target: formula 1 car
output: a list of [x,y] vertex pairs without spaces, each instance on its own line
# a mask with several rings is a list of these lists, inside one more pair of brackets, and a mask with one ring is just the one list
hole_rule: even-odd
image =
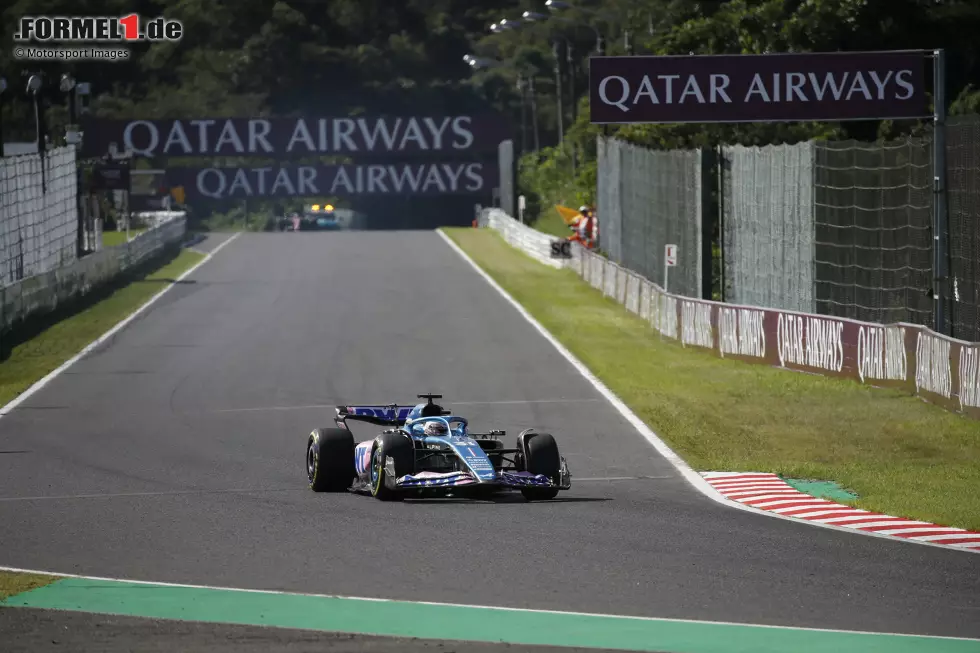
[[295,213],[288,216],[281,216],[275,219],[275,231],[333,231],[342,229],[342,225],[332,205],[325,205],[313,204],[305,207],[302,215]]
[[[383,501],[397,501],[409,497],[452,496],[484,496],[505,490],[519,490],[527,501],[554,499],[560,490],[570,489],[571,475],[552,435],[527,429],[518,434],[515,448],[505,448],[500,438],[507,434],[501,430],[479,433],[469,433],[467,420],[433,403],[443,395],[424,394],[417,397],[428,401],[411,407],[388,406],[337,406],[335,419],[337,427],[314,429],[308,439],[306,455],[307,474],[310,488],[318,493],[351,491],[370,494]],[[356,443],[347,420],[392,427],[384,430],[373,439]]]

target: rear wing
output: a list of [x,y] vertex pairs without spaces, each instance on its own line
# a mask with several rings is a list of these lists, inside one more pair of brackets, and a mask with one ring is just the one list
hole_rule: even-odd
[[350,406],[337,406],[336,411],[335,423],[341,427],[346,427],[346,420],[352,420],[382,426],[400,426],[404,424],[412,407],[401,407],[393,404],[384,406],[376,405]]
[[[334,421],[340,427],[346,428],[346,420],[352,420],[382,426],[403,426],[414,406],[400,406],[395,404],[383,405],[337,406]],[[447,415],[451,412],[443,410],[442,414]]]

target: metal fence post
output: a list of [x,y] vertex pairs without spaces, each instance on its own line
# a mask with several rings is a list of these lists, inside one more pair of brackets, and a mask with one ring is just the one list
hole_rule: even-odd
[[933,53],[934,128],[933,141],[934,200],[933,233],[933,264],[935,315],[935,332],[948,335],[945,311],[945,302],[948,294],[946,286],[949,276],[947,268],[948,255],[947,228],[947,184],[945,130],[946,124],[946,104],[945,53],[943,49],[936,49]]
[[719,269],[719,300],[723,302],[727,301],[726,288],[726,268],[727,246],[725,235],[725,212],[726,208],[725,199],[725,153],[723,144],[718,144],[715,149],[717,207],[716,222],[718,226],[718,233],[719,255],[718,261]]
[[713,249],[716,208],[712,200],[715,183],[716,160],[714,147],[708,147],[700,148],[701,172],[701,247],[702,279],[701,299],[712,300],[714,277],[713,271],[714,265]]
[[507,215],[516,216],[516,166],[514,144],[512,138],[498,143],[499,192],[499,206]]
[[80,259],[87,253],[86,246],[86,235],[85,204],[83,192],[84,184],[84,176],[82,163],[78,157],[80,150],[80,144],[76,150],[76,158],[75,162],[76,168],[75,174],[76,194],[75,208],[77,212],[77,227],[76,250],[76,257]]

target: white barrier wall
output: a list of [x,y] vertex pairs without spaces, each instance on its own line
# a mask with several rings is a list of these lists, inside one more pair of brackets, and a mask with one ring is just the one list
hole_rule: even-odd
[[180,242],[186,234],[186,218],[179,217],[158,224],[153,228],[139,234],[129,242],[100,250],[68,264],[21,280],[0,289],[0,331],[5,331],[12,325],[32,315],[52,311],[61,303],[75,296],[86,293],[121,273],[138,266],[163,250],[166,246]]
[[478,220],[479,226],[491,228],[499,232],[508,243],[522,250],[540,262],[553,267],[578,267],[576,262],[580,257],[582,248],[573,243],[573,260],[551,258],[551,242],[559,240],[557,237],[541,233],[528,226],[521,223],[508,215],[500,209],[490,208],[482,211]]

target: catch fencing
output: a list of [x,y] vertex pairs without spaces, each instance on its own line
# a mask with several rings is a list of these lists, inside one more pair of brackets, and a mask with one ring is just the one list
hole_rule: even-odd
[[43,158],[37,153],[32,153],[0,158],[0,287],[70,264],[77,259],[78,212],[77,207],[77,171],[75,149],[69,146],[49,150]]
[[704,187],[701,151],[655,151],[613,139],[600,138],[598,145],[599,169],[597,189],[597,205],[600,224],[600,247],[615,262],[639,273],[650,280],[663,285],[665,246],[671,244],[678,246],[678,263],[669,272],[669,288],[685,295],[701,296],[703,283],[702,254],[703,241],[702,224]]
[[[721,299],[730,303],[812,313],[873,323],[908,323],[929,326],[964,341],[980,341],[980,115],[952,118],[947,125],[948,254],[949,277],[936,282],[934,270],[934,189],[932,136],[866,143],[815,141],[791,145],[757,147],[727,146],[715,152],[700,150],[658,152],[600,137],[597,197],[601,249],[613,262],[663,286],[663,245],[678,244],[679,265],[671,270],[669,290],[690,297]],[[703,265],[703,245],[711,243],[716,221],[721,262],[714,279],[710,268]],[[942,292],[947,322],[936,326],[934,292]],[[706,191],[717,187],[717,207]],[[708,295],[711,287],[718,287],[718,296]]]
[[950,263],[951,326],[953,335],[964,340],[980,341],[980,115],[953,118],[948,122],[946,136],[947,150]]
[[734,303],[813,313],[880,323],[905,322],[933,326],[932,269],[932,169],[931,142],[925,139],[873,143],[821,141],[779,146],[722,148],[720,176],[723,191],[721,205],[724,300]]
[[[660,337],[678,342],[684,347],[710,352],[719,357],[825,376],[850,379],[863,384],[900,389],[946,409],[980,419],[980,343],[970,343],[941,335],[924,326],[906,323],[883,324],[783,310],[697,299],[668,292],[647,278],[575,243],[572,258],[550,262],[553,266],[572,268],[588,283],[651,325]],[[540,244],[555,238],[533,230],[497,209],[487,209],[479,223],[505,234],[522,234],[519,238],[508,237],[511,243],[541,261]]]
[[49,149],[42,158],[38,152],[0,158],[0,333],[5,333],[27,318],[55,310],[66,301],[95,289],[118,275],[141,265],[171,245],[183,240],[186,232],[185,213],[165,213],[154,215],[149,228],[128,242],[78,257],[79,228],[78,167],[74,146]]
[[135,236],[132,240],[115,246],[107,247],[78,259],[67,265],[25,278],[0,289],[0,332],[5,332],[27,317],[52,311],[65,301],[86,293],[110,281],[116,276],[139,266],[163,251],[167,247],[183,241],[186,233],[186,217],[181,213],[163,221],[159,221],[151,228]]
[[[930,139],[907,139],[867,144],[853,141],[816,143],[813,182],[817,313],[880,323],[907,322],[930,326],[934,324],[932,245],[933,200],[932,144]],[[775,265],[771,273],[778,274],[782,269]]]
[[732,303],[816,313],[814,269],[814,218],[813,185],[814,143],[801,144],[758,147],[735,146],[722,148],[719,173],[721,180],[721,229],[724,248],[723,268],[724,299]]

